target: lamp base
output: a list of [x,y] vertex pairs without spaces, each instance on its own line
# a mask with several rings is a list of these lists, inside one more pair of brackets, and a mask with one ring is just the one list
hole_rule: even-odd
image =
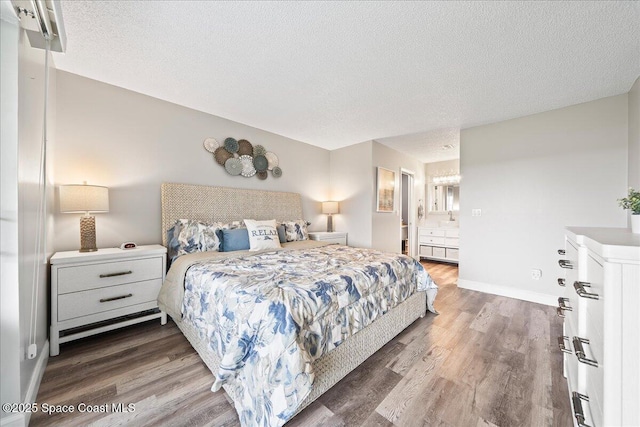
[[327,232],[333,232],[333,225],[332,216],[330,213],[327,218]]
[[95,222],[95,216],[84,216],[80,218],[80,233],[81,247],[79,252],[90,252],[97,251],[96,241]]

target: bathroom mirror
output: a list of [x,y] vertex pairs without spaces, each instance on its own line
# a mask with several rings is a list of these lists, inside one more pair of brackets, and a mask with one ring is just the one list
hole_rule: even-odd
[[428,192],[429,196],[429,212],[446,212],[451,211],[455,212],[459,211],[459,184],[451,184],[439,185],[431,184]]

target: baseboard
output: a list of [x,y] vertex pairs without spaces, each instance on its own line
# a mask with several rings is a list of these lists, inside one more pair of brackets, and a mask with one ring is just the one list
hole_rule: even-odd
[[4,417],[0,419],[0,427],[25,427],[28,425],[26,420],[25,413],[15,413],[8,416]]
[[557,296],[530,291],[504,286],[485,283],[462,279],[458,279],[458,287],[471,290],[522,300],[550,306],[557,306]]

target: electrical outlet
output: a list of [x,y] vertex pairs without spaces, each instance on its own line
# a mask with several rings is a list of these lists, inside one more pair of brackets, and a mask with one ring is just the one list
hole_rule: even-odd
[[472,217],[480,217],[482,213],[482,210],[480,209],[472,209]]
[[542,271],[539,269],[532,269],[531,272],[531,278],[534,280],[540,280],[542,275]]

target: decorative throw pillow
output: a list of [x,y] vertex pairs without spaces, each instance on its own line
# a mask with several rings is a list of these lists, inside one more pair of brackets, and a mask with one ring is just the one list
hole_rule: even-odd
[[276,226],[276,221],[274,220],[258,221],[245,219],[244,222],[247,227],[251,251],[256,251],[264,249],[279,248],[281,247]]
[[295,221],[285,221],[281,224],[285,225],[286,239],[289,242],[294,241],[309,240],[308,234],[307,227],[308,224],[306,220],[297,220]]
[[281,224],[276,226],[280,243],[285,243],[287,242],[286,237],[286,233],[284,225]]
[[234,229],[220,229],[216,231],[220,240],[220,252],[227,252],[243,250],[249,250],[250,248],[249,237],[247,228],[238,228]]
[[178,257],[185,254],[197,252],[212,251],[218,251],[220,242],[216,234],[216,230],[226,225],[219,223],[208,223],[195,220],[183,219],[178,219],[170,230],[168,230],[168,250],[171,263]]

